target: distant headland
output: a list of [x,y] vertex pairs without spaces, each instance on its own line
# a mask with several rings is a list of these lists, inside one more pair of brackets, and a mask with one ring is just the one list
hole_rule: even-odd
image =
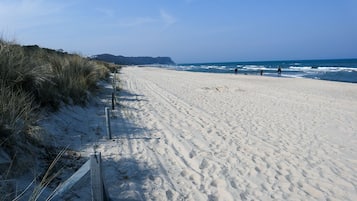
[[139,65],[154,64],[158,64],[173,65],[176,63],[169,57],[147,57],[149,56],[141,57],[133,57],[117,56],[109,54],[101,54],[93,56],[92,55],[91,59],[102,61],[109,62],[121,65]]

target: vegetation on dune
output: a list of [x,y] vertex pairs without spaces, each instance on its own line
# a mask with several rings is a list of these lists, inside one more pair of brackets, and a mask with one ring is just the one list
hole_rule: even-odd
[[110,70],[115,69],[115,66],[103,62],[93,61],[75,54],[69,54],[36,46],[22,46],[12,43],[0,39],[0,149],[6,150],[14,160],[14,164],[21,164],[19,155],[31,159],[32,147],[45,145],[36,145],[36,140],[32,137],[34,132],[40,129],[34,129],[39,116],[39,111],[45,109],[58,110],[62,104],[72,104],[85,105],[88,101],[90,97],[90,93],[98,89],[97,85],[98,81],[108,78]]
[[112,62],[116,64],[125,65],[143,65],[158,64],[169,65],[173,65],[176,63],[169,57],[150,57],[146,56],[142,57],[130,57],[120,56],[116,56],[109,54],[102,54],[94,56],[93,57],[94,59],[107,62]]

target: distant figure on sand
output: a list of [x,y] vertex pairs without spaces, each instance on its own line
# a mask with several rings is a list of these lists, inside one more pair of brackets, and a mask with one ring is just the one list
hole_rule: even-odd
[[281,67],[278,67],[278,72],[277,70],[279,76],[280,74],[281,76],[282,69],[281,71]]
[[260,70],[260,75],[263,76],[263,70]]
[[238,70],[236,67],[234,71],[235,73],[236,75],[238,71]]

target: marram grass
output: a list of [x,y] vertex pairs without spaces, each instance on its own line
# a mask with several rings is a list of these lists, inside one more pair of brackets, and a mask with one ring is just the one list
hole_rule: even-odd
[[[16,153],[26,154],[25,150],[32,149],[33,145],[30,132],[32,131],[31,127],[35,126],[39,116],[39,111],[46,109],[57,110],[63,104],[75,104],[84,105],[88,102],[91,93],[98,89],[97,84],[99,80],[108,78],[110,70],[109,67],[115,68],[114,65],[101,62],[92,61],[79,55],[69,54],[48,49],[40,48],[37,46],[22,46],[4,41],[0,38],[0,143],[0,147],[6,150],[15,159],[15,164],[21,165],[21,161],[16,161],[20,157],[15,157]],[[30,150],[29,157],[33,157],[33,155]]]

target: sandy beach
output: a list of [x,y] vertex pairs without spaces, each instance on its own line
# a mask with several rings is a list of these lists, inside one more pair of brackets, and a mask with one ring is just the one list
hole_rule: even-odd
[[[122,172],[131,172],[126,181],[117,181],[110,188],[121,188],[119,192],[121,199],[129,198],[140,200],[307,200],[357,200],[357,85],[353,84],[305,79],[278,78],[224,74],[195,73],[152,68],[126,67],[121,70],[121,83],[123,90],[120,97],[122,122],[117,129],[118,145],[120,160],[124,161]],[[139,167],[133,169],[133,162]],[[107,146],[103,151],[110,150]]]
[[131,201],[357,201],[357,0],[335,1],[245,1],[241,0],[221,1],[187,0],[169,1],[90,1],[0,0],[0,73],[0,201],[9,200],[83,201],[92,200]]
[[[65,108],[44,122],[50,132],[56,134],[54,142],[67,146],[71,149],[80,151],[82,156],[87,156],[95,150],[101,152],[103,160],[104,182],[112,200],[237,200],[357,200],[357,84],[302,79],[226,74],[196,73],[147,67],[124,67],[119,74],[121,88],[118,107],[112,112],[111,124],[113,140],[106,140],[104,108],[111,105],[111,85],[107,85],[97,102],[88,108],[74,107]],[[87,179],[63,197],[68,200],[89,200],[91,194],[87,184],[91,181]]]

